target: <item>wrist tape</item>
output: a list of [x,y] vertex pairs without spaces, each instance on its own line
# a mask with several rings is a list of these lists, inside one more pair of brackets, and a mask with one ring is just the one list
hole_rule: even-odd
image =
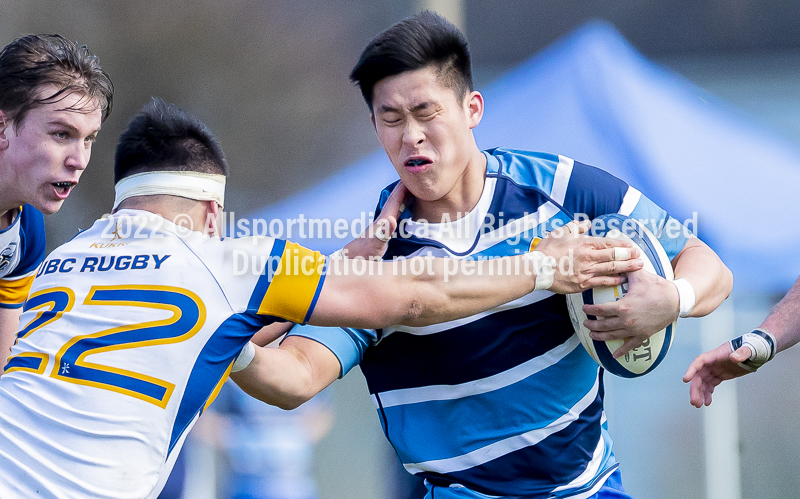
[[750,351],[750,357],[743,362],[737,363],[746,370],[753,372],[770,360],[775,356],[777,348],[777,342],[774,336],[768,330],[761,328],[757,328],[752,331],[729,341],[733,352],[745,345]]
[[525,255],[531,262],[536,275],[535,290],[547,290],[553,285],[555,271],[554,266],[556,262],[554,258],[547,255],[540,251],[533,251]]
[[239,372],[247,367],[252,361],[255,355],[255,346],[252,342],[248,342],[243,348],[239,355],[238,355],[231,368],[231,373]]

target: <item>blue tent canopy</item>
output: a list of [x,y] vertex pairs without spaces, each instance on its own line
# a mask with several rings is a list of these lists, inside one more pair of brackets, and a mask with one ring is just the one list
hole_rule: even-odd
[[[499,79],[484,92],[486,111],[482,122],[474,132],[481,148],[501,146],[562,154],[609,171],[630,183],[682,221],[691,219],[699,236],[714,248],[733,271],[737,292],[784,292],[800,273],[800,230],[793,216],[800,213],[800,148],[681,77],[654,64],[637,52],[613,27],[603,23],[589,23]],[[289,220],[303,214],[306,219],[370,220],[381,189],[398,177],[382,150],[370,155],[311,188],[255,213],[254,218]],[[296,234],[276,234],[329,253],[351,239],[349,229],[346,236],[338,239],[300,237]],[[356,223],[354,229],[363,229],[363,224]]]

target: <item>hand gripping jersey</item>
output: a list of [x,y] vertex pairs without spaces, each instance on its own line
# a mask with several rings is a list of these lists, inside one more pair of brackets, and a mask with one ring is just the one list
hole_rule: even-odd
[[0,382],[0,497],[7,499],[41,497],[64,498],[155,498],[163,486],[189,430],[228,377],[232,362],[255,331],[276,320],[307,321],[323,283],[325,257],[291,243],[266,237],[221,240],[181,229],[160,217],[144,211],[124,210],[96,224],[50,254],[41,266],[24,309],[17,341]]
[[42,213],[27,204],[20,207],[17,215],[11,225],[0,232],[0,308],[17,308],[22,307],[31,285],[38,266],[43,260],[45,253],[45,241],[44,222]]
[[[344,373],[359,362],[378,411],[383,430],[407,470],[426,479],[434,499],[505,497],[548,498],[586,498],[596,493],[617,467],[603,409],[603,372],[584,350],[571,325],[564,296],[545,291],[537,291],[485,313],[428,327],[393,327],[376,331],[306,327],[294,328],[291,334],[309,337],[326,345],[339,357]],[[410,220],[408,211],[401,218],[397,238],[391,241],[385,259],[426,254],[454,258],[491,258],[530,251],[548,232],[582,214],[591,219],[605,213],[621,213],[639,219],[653,231],[673,258],[686,243],[686,230],[663,231],[668,224],[684,228],[634,188],[600,170],[560,156],[501,149],[486,151],[487,171],[483,193],[474,210],[455,220],[435,224]],[[392,186],[382,192],[382,206]]]

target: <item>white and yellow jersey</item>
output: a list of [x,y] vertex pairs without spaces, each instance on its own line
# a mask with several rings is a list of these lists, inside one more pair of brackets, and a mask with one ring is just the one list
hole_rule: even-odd
[[256,330],[279,319],[302,323],[310,317],[324,280],[325,257],[292,243],[268,237],[221,239],[187,231],[162,218],[146,211],[124,210],[94,225],[51,253],[40,267],[24,309],[16,342],[0,382],[0,496],[4,499],[39,497],[70,498],[155,498],[163,486],[189,429],[215,396],[228,375],[233,361]]

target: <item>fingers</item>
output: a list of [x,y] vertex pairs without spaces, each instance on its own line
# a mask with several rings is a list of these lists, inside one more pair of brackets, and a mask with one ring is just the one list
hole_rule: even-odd
[[628,337],[623,343],[616,351],[612,353],[613,358],[617,359],[623,356],[642,344],[644,338],[636,337]]
[[611,275],[634,272],[643,268],[643,261],[637,258],[638,259],[631,259],[623,261],[607,261],[604,263],[598,263],[592,266],[589,271],[594,275]]
[[602,249],[618,247],[625,248],[635,248],[635,246],[629,241],[608,238],[604,237],[588,236],[584,236],[583,241],[596,249]]
[[377,220],[374,223],[374,234],[377,239],[383,243],[388,243],[391,239],[393,232],[397,225],[396,219],[394,217],[390,217],[385,219]]
[[408,200],[411,196],[411,194],[401,181],[395,187],[382,208],[379,218],[387,218],[392,217],[397,219],[405,208]]
[[620,285],[628,281],[627,276],[623,275],[602,276],[597,276],[585,279],[581,283],[575,284],[579,289],[572,292],[579,292],[590,288],[603,287],[608,287]]
[[638,248],[630,246],[614,246],[607,248],[595,248],[595,251],[590,252],[590,258],[594,261],[600,263],[606,262],[623,261],[634,259],[637,259],[641,253]]
[[620,308],[619,301],[610,302],[601,304],[587,304],[582,307],[584,312],[588,315],[598,316],[607,318],[619,316],[620,312]]
[[609,334],[602,334],[616,331],[625,332],[621,330],[626,326],[620,317],[609,317],[597,316],[597,319],[584,321],[584,326],[591,331],[592,338],[599,341],[605,341],[617,339],[621,339],[626,336],[630,336],[630,330],[626,334],[622,334],[618,336],[613,336]]
[[682,379],[684,383],[690,382],[695,376],[699,370],[703,366],[703,362],[699,355],[690,365]]
[[707,406],[711,404],[713,391],[715,386],[707,384],[702,377],[696,376],[691,380],[690,389],[690,402],[694,407],[699,408],[703,407],[703,404]]

